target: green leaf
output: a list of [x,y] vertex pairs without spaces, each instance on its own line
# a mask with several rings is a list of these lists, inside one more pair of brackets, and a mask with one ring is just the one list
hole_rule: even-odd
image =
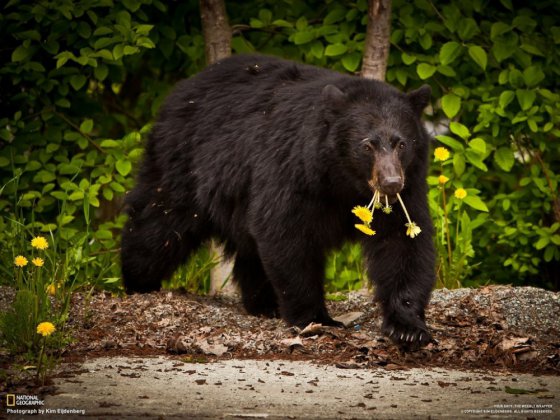
[[471,207],[477,210],[487,212],[489,211],[487,205],[478,197],[470,194],[463,198],[464,202]]
[[500,95],[499,100],[499,104],[501,108],[505,109],[513,100],[515,96],[514,92],[510,90],[504,90]]
[[509,172],[512,168],[514,164],[515,160],[513,152],[510,147],[499,147],[494,153],[494,160],[503,171]]
[[80,131],[82,131],[84,133],[88,134],[92,131],[93,127],[93,120],[91,119],[87,119],[83,121],[80,126]]
[[442,108],[447,117],[450,119],[457,115],[461,107],[461,98],[453,94],[448,94],[442,97]]
[[138,47],[128,45],[124,47],[123,52],[124,55],[131,55],[135,54],[140,51]]
[[345,53],[348,49],[346,45],[339,43],[335,44],[331,44],[326,47],[325,52],[325,56],[337,56]]
[[32,49],[29,47],[25,47],[24,45],[20,45],[12,52],[11,59],[12,62],[18,62],[26,60],[32,53]]
[[428,79],[430,77],[434,74],[437,68],[434,66],[430,64],[424,63],[420,63],[417,67],[417,73],[422,80]]
[[471,58],[483,69],[481,70],[486,70],[487,62],[487,55],[485,51],[482,47],[475,45],[470,47],[469,47],[468,51]]
[[470,131],[467,127],[462,124],[458,122],[454,121],[450,122],[450,128],[451,132],[466,140],[470,137]]
[[526,111],[531,108],[536,98],[536,92],[533,90],[517,89],[516,92],[516,96],[518,100],[520,106],[523,111]]
[[401,55],[401,58],[402,60],[405,65],[409,65],[413,63],[417,60],[417,57],[415,55],[411,55],[403,52]]
[[541,70],[540,66],[534,65],[526,68],[523,72],[523,77],[525,84],[529,87],[533,87],[537,85],[545,79],[545,73]]
[[463,18],[458,23],[458,28],[457,32],[460,38],[464,41],[468,41],[480,32],[477,24],[475,20],[471,18]]
[[306,32],[299,32],[295,33],[293,37],[293,41],[295,45],[301,45],[309,42],[316,38],[313,32],[309,31],[304,31]]
[[0,167],[4,167],[9,165],[10,164],[10,160],[5,157],[0,156]]
[[124,53],[124,46],[121,44],[117,44],[119,45],[115,45],[113,49],[113,56],[115,60],[117,60],[121,59]]
[[122,2],[125,6],[126,8],[132,12],[135,12],[140,8],[141,4],[138,0],[122,0]]
[[494,40],[493,41],[499,36],[505,33],[510,31],[512,28],[508,25],[503,22],[494,22],[496,23],[492,24],[491,31],[491,40]]
[[469,143],[469,147],[474,150],[481,155],[485,155],[486,153],[486,142],[481,138],[473,138]]
[[455,153],[453,157],[453,166],[455,174],[459,177],[464,173],[466,167],[466,163],[463,155],[458,153]]
[[443,65],[447,65],[453,62],[461,53],[461,45],[455,41],[451,41],[444,44],[440,50],[439,55],[440,63]]
[[334,23],[336,23],[344,19],[346,15],[346,10],[342,8],[338,8],[329,12],[325,18],[324,17],[323,24],[326,25],[330,25]]
[[87,80],[85,76],[81,75],[74,75],[70,77],[70,83],[75,90],[77,91],[83,87]]
[[324,51],[324,47],[321,41],[315,40],[311,45],[311,52],[315,58],[320,59],[323,57]]
[[130,161],[121,159],[117,161],[115,166],[117,170],[120,174],[124,176],[128,175],[131,171],[132,169],[132,165]]
[[111,139],[106,139],[108,140],[104,140],[100,143],[100,147],[105,148],[115,148],[119,147],[119,142],[116,141]]
[[462,143],[453,138],[449,136],[443,135],[436,135],[435,138],[440,142],[448,146],[453,150],[457,152],[460,152],[464,150],[464,147]]
[[470,163],[477,168],[485,172],[489,171],[487,167],[484,163],[480,154],[476,151],[471,149],[467,149],[465,152],[465,155],[469,163]]
[[100,65],[94,69],[94,74],[97,80],[102,81],[107,77],[109,70],[107,66],[103,64],[101,65]]
[[500,41],[496,41],[492,47],[491,51],[497,61],[500,63],[504,60],[510,57],[515,53],[516,47],[513,47],[508,43]]
[[350,72],[355,72],[358,68],[360,64],[361,58],[361,54],[357,52],[353,52],[353,53],[346,54],[342,59],[341,61],[345,69],[349,71]]

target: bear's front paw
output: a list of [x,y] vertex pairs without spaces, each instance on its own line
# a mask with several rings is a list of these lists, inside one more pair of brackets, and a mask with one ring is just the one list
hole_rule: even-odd
[[390,338],[395,344],[405,351],[417,350],[418,349],[425,346],[432,341],[432,337],[426,326],[423,322],[416,322],[412,324],[403,323],[395,319],[388,319],[385,320],[382,328],[383,334]]

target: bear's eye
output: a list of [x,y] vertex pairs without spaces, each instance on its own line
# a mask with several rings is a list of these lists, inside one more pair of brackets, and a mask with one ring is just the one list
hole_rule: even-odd
[[405,142],[403,142],[401,141],[398,146],[401,150],[405,148],[406,146]]
[[362,145],[364,151],[369,152],[373,151],[373,146],[371,143],[369,138],[366,138],[361,141]]

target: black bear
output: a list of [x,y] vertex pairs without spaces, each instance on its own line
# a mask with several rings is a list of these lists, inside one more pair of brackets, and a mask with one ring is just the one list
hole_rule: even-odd
[[[373,280],[384,317],[382,331],[401,347],[419,347],[431,340],[423,317],[435,278],[431,220],[428,209],[426,179],[430,139],[419,119],[430,98],[431,91],[428,85],[406,94],[384,83],[267,56],[240,54],[216,63],[190,79],[180,81],[165,102],[147,142],[145,156],[139,170],[136,187],[125,198],[129,217],[122,236],[122,274],[127,292],[153,291],[208,238],[216,238],[224,242],[226,254],[235,258],[233,276],[240,288],[244,307],[250,314],[279,315],[289,324],[302,327],[312,322],[339,326],[326,311],[323,286],[326,254],[348,240],[362,241],[369,278]],[[401,197],[422,233],[413,239],[406,235],[404,211],[396,206],[391,214],[376,216],[370,226],[378,233],[370,238],[354,228],[353,207],[370,201],[375,190],[379,190],[382,203]]]

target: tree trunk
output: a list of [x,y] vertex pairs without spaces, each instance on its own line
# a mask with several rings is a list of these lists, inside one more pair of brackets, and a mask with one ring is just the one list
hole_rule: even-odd
[[203,32],[205,43],[205,54],[207,64],[212,64],[219,60],[227,57],[231,55],[231,41],[232,35],[226,11],[224,0],[200,0],[200,9]]
[[368,20],[361,76],[371,78],[383,81],[385,80],[386,70],[390,45],[391,0],[368,0]]
[[[203,32],[205,43],[205,51],[206,63],[209,65],[218,61],[231,55],[231,42],[232,34],[227,15],[224,0],[200,0],[200,10]],[[210,278],[211,282],[210,287],[210,294],[221,293],[231,295],[236,290],[231,280],[231,274],[233,266],[231,261],[225,260],[222,246],[212,240],[210,246],[211,252],[221,260],[211,271]],[[222,285],[229,279],[227,283],[222,289]]]

